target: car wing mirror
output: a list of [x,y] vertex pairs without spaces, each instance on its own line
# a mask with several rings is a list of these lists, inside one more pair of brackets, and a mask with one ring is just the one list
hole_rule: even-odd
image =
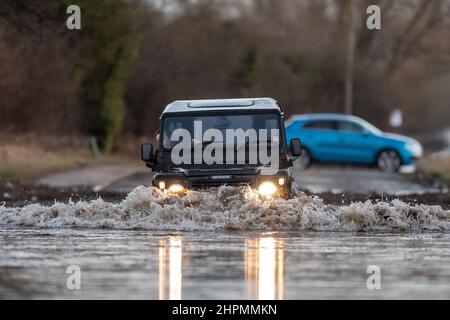
[[152,144],[142,144],[141,147],[141,159],[148,164],[153,164],[154,162],[153,148]]
[[301,142],[299,138],[294,138],[290,140],[290,148],[292,156],[297,157],[301,156],[301,151],[302,147]]

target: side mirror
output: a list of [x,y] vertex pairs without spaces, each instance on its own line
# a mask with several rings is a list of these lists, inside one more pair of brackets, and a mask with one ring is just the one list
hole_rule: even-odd
[[290,140],[290,148],[292,156],[297,157],[301,156],[302,152],[301,151],[302,147],[300,139],[296,138],[294,138]]
[[153,148],[152,144],[142,144],[141,147],[141,160],[147,163],[153,163],[154,161],[153,152]]

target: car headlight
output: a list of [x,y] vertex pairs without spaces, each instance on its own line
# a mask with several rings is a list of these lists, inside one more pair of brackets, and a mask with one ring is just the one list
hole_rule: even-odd
[[169,192],[174,193],[181,193],[187,190],[180,184],[172,184],[168,189]]
[[261,195],[266,196],[272,196],[277,192],[277,188],[275,184],[271,182],[267,181],[262,183],[261,183],[258,188],[258,191]]
[[165,189],[165,185],[166,186],[164,181],[160,181],[158,184],[158,187],[161,189]]
[[423,152],[422,147],[420,144],[421,143],[407,143],[405,146],[406,149],[414,155],[418,157],[421,157]]

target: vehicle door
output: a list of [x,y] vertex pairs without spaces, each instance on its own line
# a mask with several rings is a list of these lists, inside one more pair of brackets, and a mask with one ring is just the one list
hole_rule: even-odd
[[301,127],[301,138],[304,145],[309,151],[313,158],[320,161],[337,161],[336,146],[337,141],[336,130],[337,123],[333,120],[309,120]]
[[371,163],[373,160],[373,156],[376,146],[373,136],[370,132],[361,125],[353,121],[347,120],[337,121],[337,155],[340,161],[356,163]]

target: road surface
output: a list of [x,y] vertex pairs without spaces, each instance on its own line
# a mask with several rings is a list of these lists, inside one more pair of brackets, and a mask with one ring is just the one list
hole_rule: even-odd
[[[0,229],[0,299],[234,299],[450,299],[450,237],[448,233],[424,233],[412,234],[366,233],[254,232],[192,232],[142,231],[63,229]],[[69,266],[78,266],[81,273],[80,290],[72,290],[66,286],[68,275],[66,271]],[[380,290],[368,289],[367,281],[374,267],[380,270]]]
[[405,174],[397,173],[385,173],[376,169],[356,167],[316,166],[303,171],[294,171],[294,176],[299,187],[304,190],[314,193],[320,193],[329,192],[338,194],[345,193],[376,194],[397,195],[439,193],[446,190],[436,182],[425,179],[414,173]]
[[[183,197],[176,197],[144,188],[136,188],[126,196],[122,195],[137,186],[150,184],[152,174],[143,167],[118,166],[90,167],[41,178],[38,183],[64,188],[75,183],[97,189],[122,193],[120,199],[113,201],[100,198],[89,201],[54,201],[45,205],[38,200],[26,206],[0,206],[0,299],[34,298],[113,299],[298,299],[302,298],[365,299],[377,298],[412,299],[450,299],[450,209],[435,204],[409,204],[398,200],[375,202],[364,201],[371,195],[362,195],[363,201],[349,204],[330,205],[319,197],[301,196],[290,200],[262,201],[242,193],[236,188],[223,187],[209,192],[193,192]],[[365,168],[314,167],[309,170],[294,172],[299,185],[312,191],[397,193],[402,192],[434,192],[440,190],[432,183],[413,175],[389,175]],[[73,290],[67,285],[68,271],[75,266],[81,271],[80,290]],[[380,290],[375,290],[366,283],[374,268],[379,271]],[[448,194],[440,195],[448,200]]]
[[[399,174],[383,173],[376,169],[360,167],[322,166],[315,166],[303,171],[293,169],[293,174],[300,189],[306,191],[319,194],[327,192],[336,194],[347,193],[395,195],[422,194],[446,192],[445,188],[432,181],[425,179],[414,173],[408,174]],[[91,187],[95,191],[102,191],[126,193],[141,185],[149,186],[151,182],[151,171],[145,168],[121,165],[109,165],[87,167],[43,177],[37,181],[38,184],[53,187],[66,187],[78,185]]]

